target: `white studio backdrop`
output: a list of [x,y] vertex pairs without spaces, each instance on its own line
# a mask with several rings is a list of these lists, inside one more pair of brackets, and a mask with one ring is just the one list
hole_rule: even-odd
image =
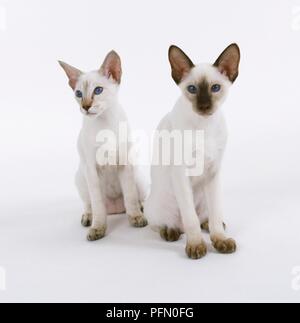
[[[241,48],[242,56],[240,75],[224,107],[230,135],[224,166],[224,190],[227,210],[238,214],[230,215],[232,224],[236,221],[235,232],[247,232],[247,224],[252,230],[252,237],[275,246],[281,241],[283,250],[292,256],[286,260],[285,292],[272,293],[277,275],[270,273],[268,284],[272,287],[263,299],[292,299],[296,295],[289,289],[290,269],[300,264],[300,258],[292,247],[300,246],[300,211],[299,203],[300,161],[299,141],[300,135],[300,93],[299,89],[300,53],[300,0],[275,0],[253,1],[151,0],[109,0],[50,0],[0,0],[0,145],[1,149],[0,168],[0,187],[2,211],[0,217],[0,243],[9,246],[14,224],[29,222],[35,231],[35,215],[42,223],[49,223],[49,230],[63,230],[57,223],[53,229],[49,209],[56,203],[55,213],[61,212],[60,203],[73,202],[74,221],[79,221],[80,206],[73,182],[78,162],[76,142],[81,123],[81,117],[64,74],[56,60],[61,59],[83,70],[91,70],[99,67],[108,51],[114,49],[122,56],[124,76],[120,92],[120,99],[127,112],[133,128],[153,132],[162,117],[171,109],[180,93],[171,78],[167,54],[169,45],[177,44],[196,62],[213,62],[228,44],[236,41]],[[4,263],[11,269],[16,261],[7,249],[3,255]],[[260,292],[250,294],[237,292],[231,297],[253,300]],[[5,299],[18,298],[18,293],[11,292]],[[172,298],[176,300],[198,300],[189,295],[190,298]],[[160,300],[150,296],[141,300]],[[23,236],[24,242],[31,233],[27,232]],[[261,282],[254,286],[258,289],[265,284]],[[268,265],[261,254],[262,265]],[[22,235],[22,227],[18,227],[18,234]],[[31,299],[24,294],[21,299]],[[145,167],[145,175],[150,171]],[[212,292],[207,299],[214,297]]]

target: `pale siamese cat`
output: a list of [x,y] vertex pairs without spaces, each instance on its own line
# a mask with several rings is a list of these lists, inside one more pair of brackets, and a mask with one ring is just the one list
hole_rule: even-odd
[[220,191],[220,167],[227,140],[227,131],[221,108],[229,89],[238,76],[239,72],[240,54],[239,46],[232,44],[225,50],[213,65],[203,64],[196,66],[180,48],[172,46],[169,51],[169,58],[172,69],[172,77],[181,90],[182,95],[172,111],[160,123],[158,130],[166,130],[170,132],[174,130],[202,130],[204,134],[204,171],[202,175],[197,177],[189,177],[186,172],[186,165],[166,166],[162,165],[152,167],[152,187],[150,196],[145,205],[145,215],[154,229],[160,232],[162,238],[167,241],[177,241],[184,232],[187,237],[186,254],[193,259],[199,259],[207,255],[207,245],[203,238],[201,229],[208,230],[214,247],[219,253],[232,253],[236,251],[236,242],[227,236],[223,219]]
[[[118,140],[119,123],[128,125],[127,116],[118,101],[118,91],[121,80],[122,70],[120,56],[112,50],[107,56],[101,68],[96,71],[85,73],[63,62],[59,62],[69,78],[69,84],[73,91],[83,116],[83,123],[78,142],[78,148],[80,156],[80,164],[76,179],[78,190],[84,205],[84,213],[82,219],[82,225],[90,228],[87,237],[89,241],[95,241],[104,237],[107,229],[107,214],[127,213],[131,225],[135,227],[143,227],[147,225],[147,221],[142,212],[142,205],[145,198],[146,188],[135,167],[130,164],[123,166],[115,166],[103,163],[100,166],[96,159],[97,149],[96,138],[101,130],[109,130],[113,132]],[[117,150],[123,143],[118,142]],[[127,148],[130,149],[130,143]]]

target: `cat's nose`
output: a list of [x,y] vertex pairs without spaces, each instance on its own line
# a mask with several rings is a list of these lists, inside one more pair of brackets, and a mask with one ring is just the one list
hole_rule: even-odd
[[91,107],[91,105],[89,104],[85,104],[87,105],[83,105],[82,107],[85,111],[89,112],[88,111]]
[[210,104],[202,104],[199,106],[199,110],[203,111],[207,111],[210,110],[211,107]]
[[88,112],[88,110],[92,107],[93,103],[92,100],[85,98],[87,99],[84,99],[82,103],[82,107],[84,110]]

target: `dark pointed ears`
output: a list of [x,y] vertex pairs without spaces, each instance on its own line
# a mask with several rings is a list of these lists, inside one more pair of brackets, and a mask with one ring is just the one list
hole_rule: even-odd
[[189,57],[178,47],[174,45],[172,45],[169,50],[169,60],[171,65],[172,71],[172,76],[176,84],[180,84],[181,82],[184,78],[191,70],[195,66]]
[[234,43],[227,47],[219,57],[213,66],[217,67],[220,72],[221,73],[227,76],[232,83],[236,80],[239,74],[239,68],[240,60],[241,56],[239,47],[238,45]]
[[122,66],[120,57],[115,51],[111,51],[106,57],[102,66],[100,69],[100,73],[104,75],[106,78],[110,79],[111,77],[119,84],[121,83],[122,73]]
[[72,89],[75,90],[76,86],[77,83],[79,78],[83,73],[79,70],[76,68],[61,61],[59,61],[60,66],[63,68],[65,72],[69,79],[69,84]]

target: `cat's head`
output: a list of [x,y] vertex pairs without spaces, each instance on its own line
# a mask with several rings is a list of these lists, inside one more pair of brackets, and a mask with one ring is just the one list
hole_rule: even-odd
[[59,62],[69,78],[69,84],[73,91],[76,99],[80,107],[81,112],[85,115],[91,117],[99,117],[105,110],[109,108],[110,103],[116,99],[117,94],[122,75],[121,59],[115,51],[111,51],[107,56],[103,64],[99,70],[87,73],[84,73],[76,68],[69,65],[63,62]]
[[240,51],[237,44],[232,44],[226,48],[213,65],[209,64],[203,64],[195,66],[191,59],[179,48],[176,46],[171,46],[169,50],[169,58],[172,69],[172,76],[177,85],[181,88],[184,96],[191,102],[194,112],[201,116],[208,117],[212,115],[217,111],[219,106],[223,103],[230,87],[237,78],[239,73]]

